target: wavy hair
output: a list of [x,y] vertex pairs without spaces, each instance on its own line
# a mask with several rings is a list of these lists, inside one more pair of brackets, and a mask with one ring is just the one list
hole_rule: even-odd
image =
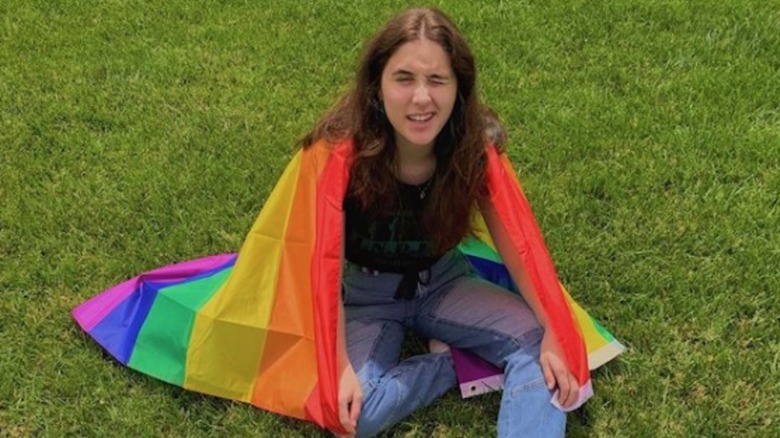
[[476,91],[477,70],[470,48],[453,22],[440,10],[433,8],[414,8],[406,11],[392,19],[371,38],[365,48],[351,90],[320,118],[314,129],[301,139],[302,146],[307,147],[321,139],[334,143],[352,137],[354,148],[350,169],[349,190],[365,210],[387,215],[399,201],[395,176],[396,156],[394,129],[380,108],[379,96],[382,73],[389,59],[400,46],[408,42],[425,38],[440,45],[448,55],[452,69],[457,79],[457,98],[450,118],[435,140],[434,152],[437,159],[434,181],[423,216],[423,229],[430,238],[436,252],[443,252],[455,246],[466,236],[473,233],[471,215],[475,204],[485,196],[486,142],[492,142],[501,148],[505,140],[505,132],[492,110],[482,104]]

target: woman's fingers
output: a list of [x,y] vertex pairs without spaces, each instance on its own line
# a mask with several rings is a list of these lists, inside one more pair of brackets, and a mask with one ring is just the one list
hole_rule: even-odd
[[572,374],[563,366],[558,375],[558,381],[559,393],[558,400],[562,407],[569,407],[577,401],[579,394],[579,386],[577,381],[573,374]]
[[361,410],[363,400],[362,391],[358,391],[353,397],[350,407],[350,414],[349,418],[354,431],[356,429],[357,421],[359,417]]
[[339,396],[338,400],[339,408],[339,421],[346,432],[348,437],[354,437],[356,433],[357,423],[361,410],[363,399],[363,395],[359,380],[351,366],[347,366],[342,373],[339,385]]
[[543,354],[540,361],[542,366],[543,374],[548,390],[552,390],[555,387],[556,381],[554,374],[551,368],[550,360],[546,357],[548,356]]
[[570,383],[568,375],[568,371],[564,365],[557,363],[552,366],[553,370],[559,391],[558,400],[561,405],[565,407],[569,396]]
[[548,389],[552,390],[557,386],[559,391],[558,396],[558,401],[561,406],[568,407],[577,401],[579,394],[579,384],[574,376],[562,362],[555,357],[544,355],[541,359],[541,363],[544,376]]
[[578,401],[579,397],[579,384],[576,378],[573,374],[569,373],[569,378],[570,382],[569,389],[569,398],[568,402],[567,407],[572,405]]
[[[355,409],[355,404],[352,398],[352,394],[351,394],[339,399],[339,419],[342,426],[347,433],[344,437],[354,437],[356,430],[356,421],[353,422],[350,411]],[[359,407],[356,409],[359,411]]]
[[558,403],[563,407],[569,407],[576,403],[579,398],[579,384],[576,378],[569,370],[567,366],[561,358],[555,340],[553,336],[546,333],[542,340],[540,356],[540,361],[545,381],[549,390],[553,390],[557,385],[558,391]]

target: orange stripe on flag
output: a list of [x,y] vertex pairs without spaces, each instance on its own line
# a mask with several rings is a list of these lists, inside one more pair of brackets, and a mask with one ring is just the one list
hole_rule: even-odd
[[[316,204],[317,191],[316,182],[327,156],[323,156],[323,148],[312,147],[303,151],[292,207],[295,214],[289,216],[285,234],[278,279],[275,290],[275,300],[269,324],[267,338],[252,400],[253,404],[300,418],[306,418],[304,407],[317,381],[317,360],[314,341],[313,314],[311,291],[311,260],[316,232],[314,210],[311,206]],[[268,400],[268,394],[277,394],[272,400]]]

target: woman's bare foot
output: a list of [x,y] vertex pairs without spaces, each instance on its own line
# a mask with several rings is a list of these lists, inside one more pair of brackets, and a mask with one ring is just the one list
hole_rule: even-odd
[[429,353],[444,353],[450,351],[450,346],[445,343],[439,340],[435,339],[429,339]]

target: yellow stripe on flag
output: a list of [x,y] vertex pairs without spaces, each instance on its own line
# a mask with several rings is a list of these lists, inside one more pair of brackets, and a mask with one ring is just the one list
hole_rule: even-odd
[[[281,261],[285,234],[301,163],[300,151],[290,163],[267,201],[243,245],[231,276],[226,283],[201,310],[195,321],[187,358],[187,367],[184,388],[246,402],[250,402],[266,339],[268,325],[275,297],[267,291],[275,290]],[[216,388],[206,382],[221,382],[220,386]]]

